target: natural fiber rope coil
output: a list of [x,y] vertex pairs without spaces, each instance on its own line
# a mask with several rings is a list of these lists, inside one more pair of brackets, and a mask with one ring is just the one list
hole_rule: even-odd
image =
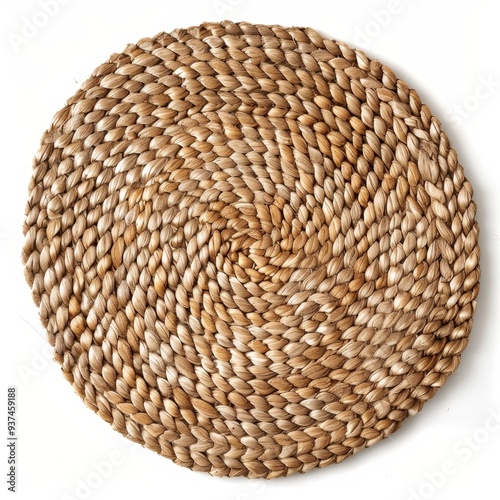
[[144,39],[102,64],[55,116],[35,159],[26,216],[24,258],[27,278],[61,370],[87,405],[125,436],[189,468],[221,476],[278,477],[338,462],[397,431],[404,419],[418,412],[456,369],[469,336],[479,281],[478,230],[471,187],[441,126],[415,92],[381,63],[342,43],[325,39],[313,30],[226,22],[204,25]]

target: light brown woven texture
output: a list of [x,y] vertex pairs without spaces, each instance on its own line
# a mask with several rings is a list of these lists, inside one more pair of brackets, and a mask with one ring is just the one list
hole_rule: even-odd
[[441,126],[415,92],[381,63],[342,43],[325,39],[313,30],[226,22],[208,24],[141,40],[103,63],[55,116],[35,159],[25,226],[26,240],[23,254],[27,278],[62,371],[86,404],[119,432],[183,466],[221,476],[278,477],[338,462],[397,431],[404,419],[417,413],[456,369],[469,337],[479,278],[478,230],[471,187]]

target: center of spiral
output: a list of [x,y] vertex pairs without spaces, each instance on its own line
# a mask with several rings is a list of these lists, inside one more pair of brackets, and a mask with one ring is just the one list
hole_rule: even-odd
[[217,268],[230,276],[234,276],[243,281],[255,281],[272,278],[277,270],[277,266],[272,264],[272,259],[282,251],[281,244],[282,236],[279,228],[273,226],[269,219],[269,209],[263,205],[256,206],[250,203],[241,202],[225,206],[218,213],[218,217],[214,219],[213,215],[200,216],[200,222],[211,220],[213,248],[218,248],[216,259]]

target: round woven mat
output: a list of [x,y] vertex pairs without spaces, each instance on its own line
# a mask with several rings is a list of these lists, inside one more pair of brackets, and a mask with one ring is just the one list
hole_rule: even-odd
[[417,413],[456,369],[468,340],[479,284],[478,230],[471,187],[441,126],[415,92],[379,62],[342,43],[325,39],[313,30],[226,22],[208,24],[141,40],[103,63],[55,116],[35,159],[25,226],[26,240],[23,254],[27,278],[61,371],[89,407],[129,438],[189,468],[221,476],[278,477],[338,462],[394,433],[406,418]]

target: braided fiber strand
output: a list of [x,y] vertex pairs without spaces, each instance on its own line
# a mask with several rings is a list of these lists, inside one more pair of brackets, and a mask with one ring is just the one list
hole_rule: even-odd
[[325,39],[313,30],[225,22],[207,24],[141,40],[103,63],[55,116],[35,158],[26,215],[24,258],[26,277],[63,374],[88,406],[122,434],[181,465],[218,476],[279,477],[336,463],[392,434],[408,416],[415,415],[455,371],[468,340],[479,287],[478,229],[471,187],[439,122],[411,89],[387,67],[342,43]]

